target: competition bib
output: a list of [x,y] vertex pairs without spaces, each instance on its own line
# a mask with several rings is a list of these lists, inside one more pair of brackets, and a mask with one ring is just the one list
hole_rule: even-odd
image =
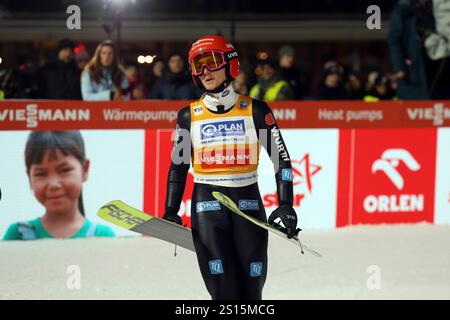
[[214,113],[205,107],[202,100],[191,103],[191,136],[193,147],[193,160],[194,182],[231,187],[239,187],[254,184],[257,180],[257,168],[259,157],[259,144],[252,115],[252,98],[240,96],[235,105],[228,112],[221,114]]

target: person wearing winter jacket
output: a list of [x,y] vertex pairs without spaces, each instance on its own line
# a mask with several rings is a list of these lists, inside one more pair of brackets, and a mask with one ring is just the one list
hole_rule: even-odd
[[191,76],[186,68],[182,55],[178,53],[172,53],[168,60],[168,68],[163,71],[162,77],[156,80],[148,95],[149,99],[186,100],[195,99],[200,97],[200,93],[193,84],[192,81]]
[[122,67],[118,62],[118,58],[116,48],[112,41],[108,40],[102,42],[98,45],[94,55],[90,62],[86,65],[81,77],[81,87],[83,100],[125,100],[129,99],[129,84]]

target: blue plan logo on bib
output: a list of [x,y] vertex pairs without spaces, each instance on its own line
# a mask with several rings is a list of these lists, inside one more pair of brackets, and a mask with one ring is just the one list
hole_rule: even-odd
[[250,276],[253,277],[260,277],[262,274],[263,267],[263,263],[261,262],[252,262],[250,265]]
[[219,201],[215,200],[213,201],[208,201],[200,202],[196,203],[196,212],[213,211],[217,211],[221,209],[221,207]]
[[223,274],[224,273],[222,263],[223,262],[219,259],[220,260],[215,260],[209,261],[209,265],[210,271],[212,275],[221,274]]
[[259,207],[258,200],[239,200],[239,206],[238,206],[240,210],[259,210]]
[[223,121],[219,122],[209,123],[202,124],[200,128],[201,140],[212,139],[212,138],[230,136],[241,136],[245,135],[245,129],[244,120],[235,120],[231,121]]

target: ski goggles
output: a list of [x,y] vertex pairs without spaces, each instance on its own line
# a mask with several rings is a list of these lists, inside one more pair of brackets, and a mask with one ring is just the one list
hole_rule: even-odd
[[237,57],[237,52],[233,52],[225,54],[225,53],[218,51],[209,51],[196,55],[192,60],[190,65],[191,69],[192,75],[197,76],[202,75],[204,71],[204,67],[208,68],[209,71],[215,71],[220,69],[224,67],[228,62],[228,60]]

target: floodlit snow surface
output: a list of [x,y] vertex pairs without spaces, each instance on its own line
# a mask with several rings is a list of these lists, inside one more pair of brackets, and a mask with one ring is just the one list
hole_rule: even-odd
[[[323,259],[306,253],[302,255],[297,247],[276,236],[271,236],[269,243],[269,271],[263,295],[264,299],[450,299],[450,226],[440,226],[425,224],[410,225],[356,226],[327,231],[305,231],[300,234],[303,242],[323,254]],[[178,248],[178,255],[174,258],[174,246],[153,238],[108,238],[62,240],[12,241],[0,241],[0,299],[210,299],[203,283],[194,253]]]

